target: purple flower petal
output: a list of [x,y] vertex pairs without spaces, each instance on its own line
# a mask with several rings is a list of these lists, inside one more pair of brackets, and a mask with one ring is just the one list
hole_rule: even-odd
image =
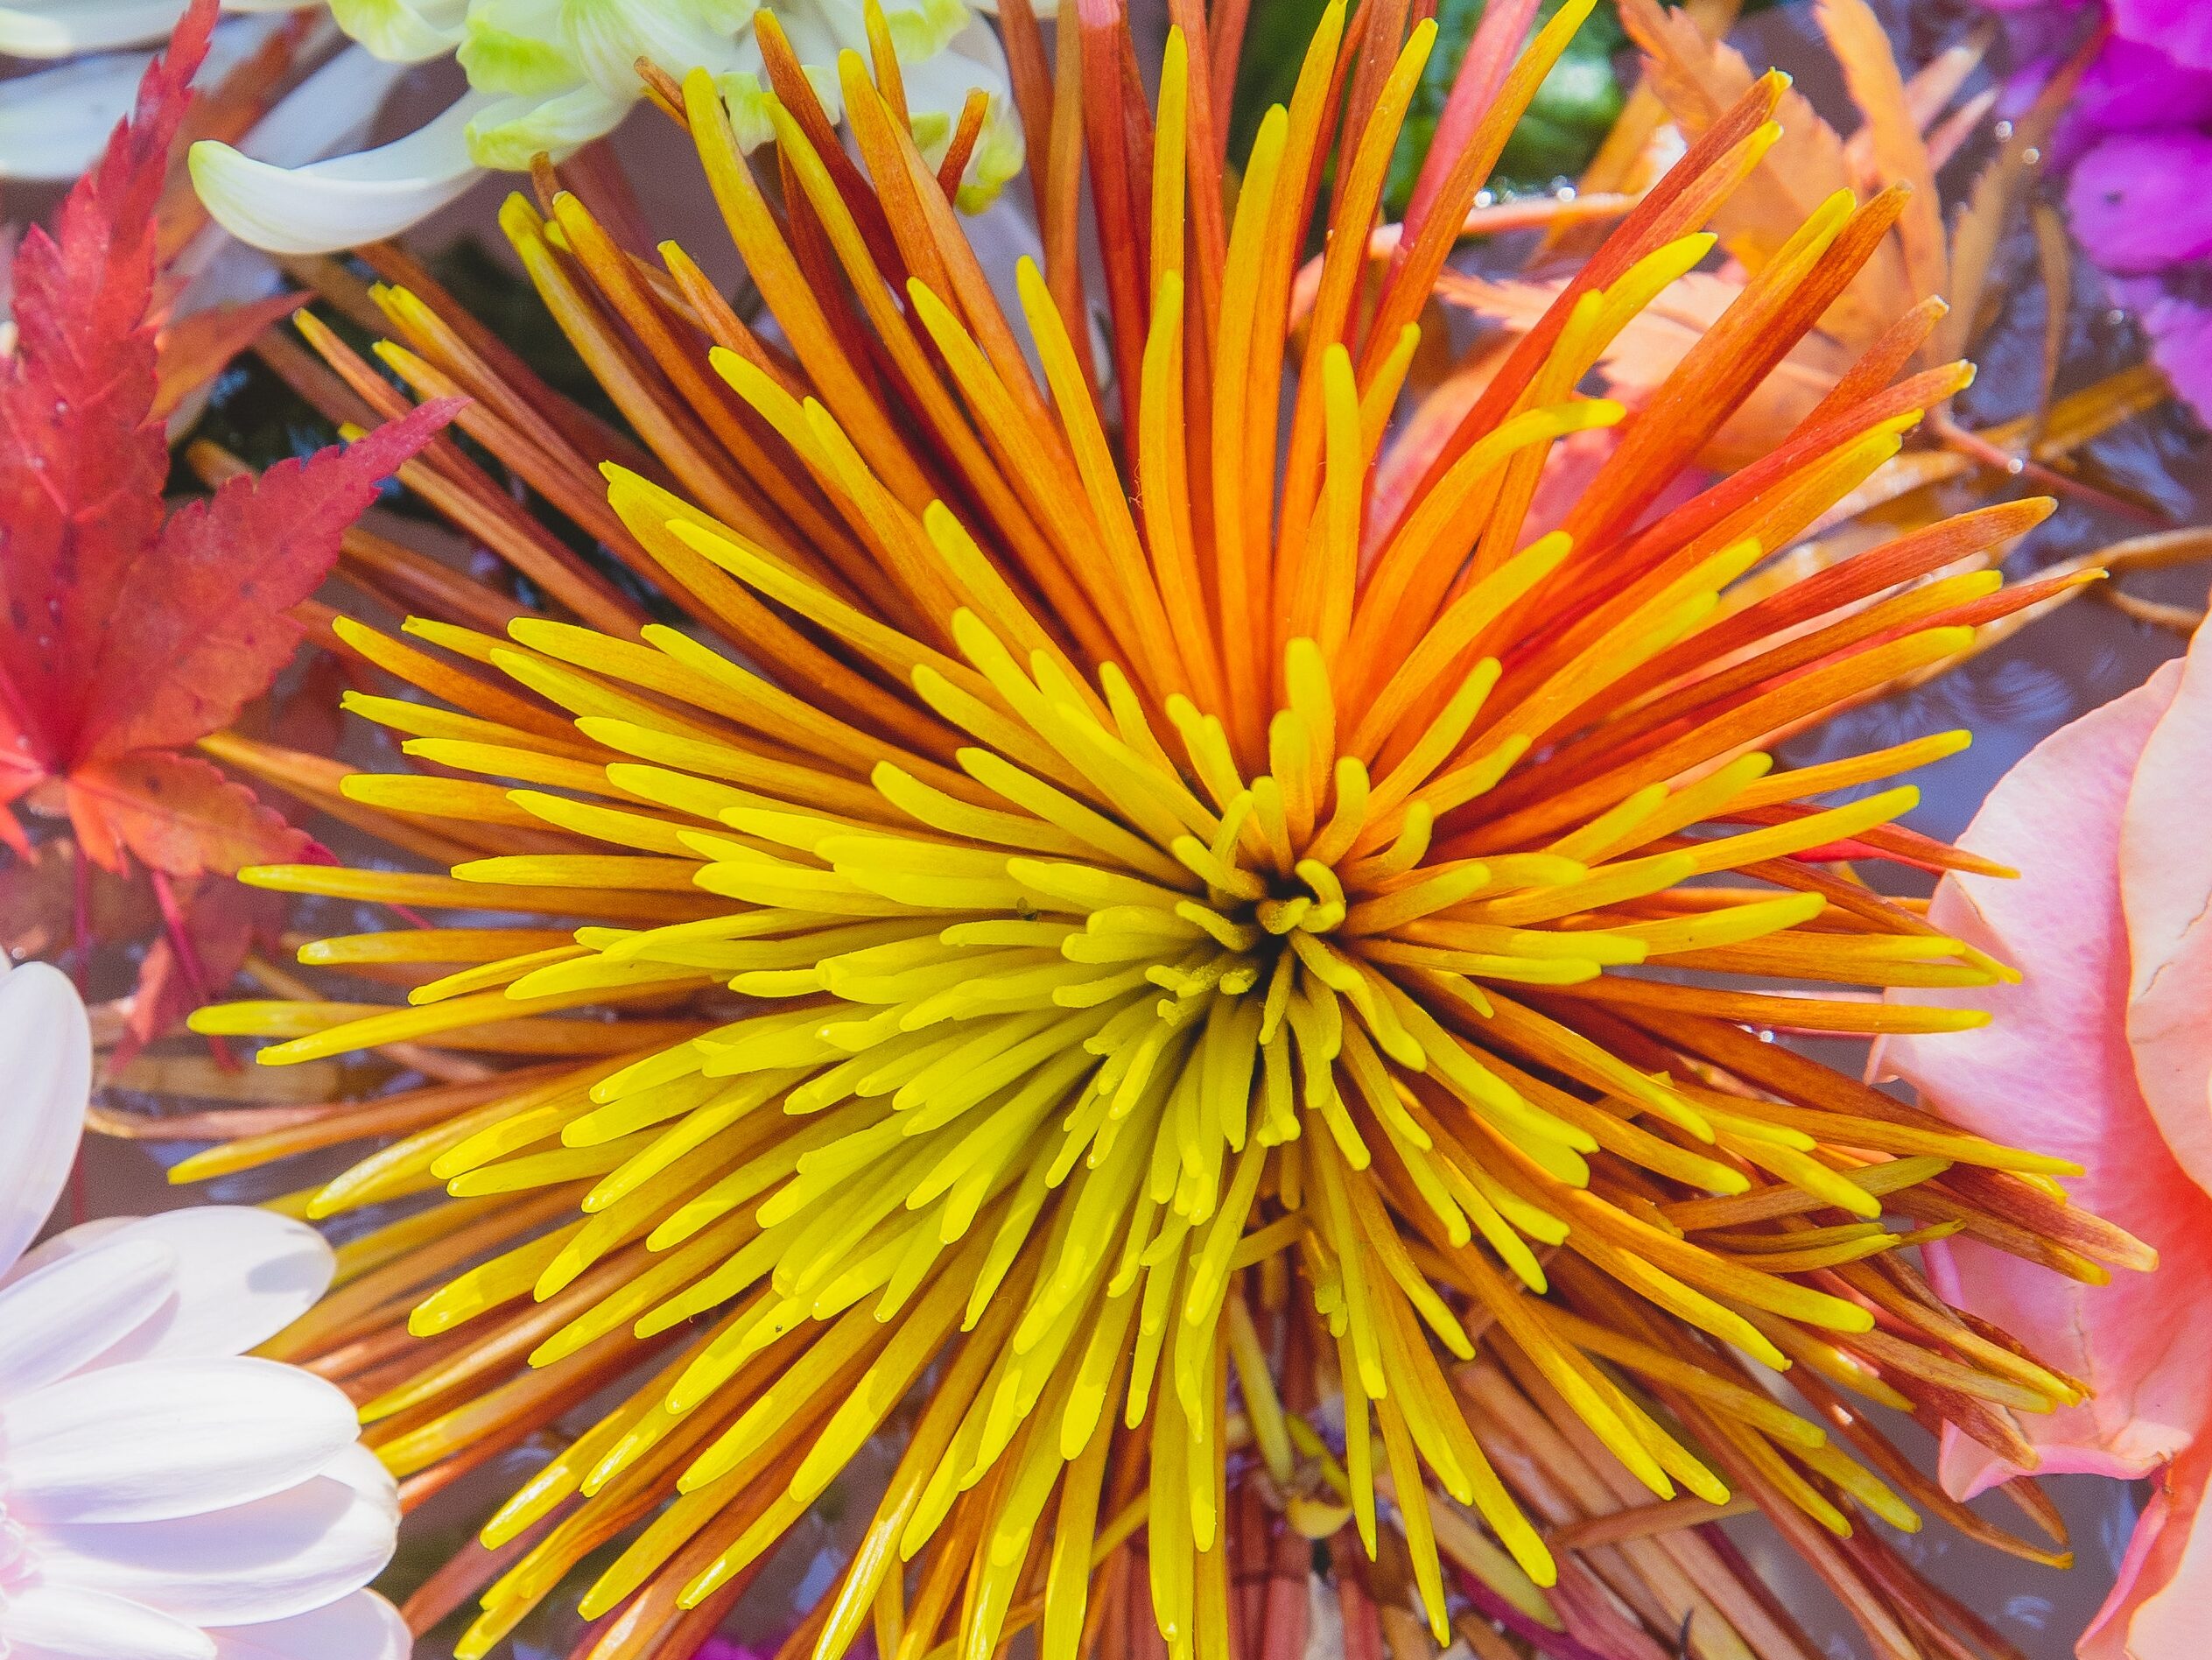
[[2212,255],[2212,193],[2205,184],[2212,176],[2212,138],[2187,129],[2168,128],[2153,132],[2119,134],[2103,139],[2075,167],[2067,196],[2075,233],[2093,260],[2106,271],[2139,275]]
[[2212,71],[2182,66],[2153,46],[2117,38],[2110,41],[2085,74],[2070,103],[2061,134],[2052,148],[2061,155],[2054,160],[2061,166],[2108,133],[2201,127],[2212,123]]
[[2153,357],[2173,383],[2176,394],[2212,426],[2212,283],[2169,282],[2149,277],[2116,279],[2110,285],[2114,299],[2134,313],[2152,339]]
[[2110,0],[2110,13],[2116,32],[2121,39],[2153,45],[2181,64],[2212,70],[2212,6],[2204,0]]

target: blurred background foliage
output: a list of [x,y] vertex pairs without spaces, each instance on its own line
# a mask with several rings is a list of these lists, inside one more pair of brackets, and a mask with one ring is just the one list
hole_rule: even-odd
[[[1603,0],[1544,82],[1502,154],[1491,186],[1500,194],[1548,189],[1581,173],[1620,113],[1626,74],[1633,77],[1626,39],[1612,0]],[[1232,154],[1242,158],[1268,107],[1290,98],[1304,51],[1328,0],[1260,0],[1253,8],[1239,71],[1231,129]],[[1394,158],[1385,200],[1391,215],[1402,212],[1456,75],[1485,10],[1485,0],[1439,0],[1436,11],[1438,35]],[[1548,20],[1563,0],[1542,0],[1538,20]],[[1745,12],[1762,11],[1778,0],[1747,0]]]

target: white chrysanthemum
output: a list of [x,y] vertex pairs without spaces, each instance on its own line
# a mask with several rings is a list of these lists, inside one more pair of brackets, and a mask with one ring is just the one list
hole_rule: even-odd
[[332,1277],[332,1254],[313,1229],[264,1210],[214,1206],[81,1225],[24,1254],[68,1178],[88,1094],[91,1047],[83,1005],[60,973],[38,963],[0,974],[0,1055],[7,1094],[0,1104],[0,1653],[11,1660],[405,1660],[411,1639],[391,1606],[362,1588],[391,1556],[397,1520],[396,1487],[358,1442],[354,1409],[334,1385],[294,1368],[243,1356],[310,1306]]
[[[0,81],[0,179],[53,183],[73,179],[89,166],[130,104],[148,61],[182,11],[182,0],[42,0],[38,4],[0,4],[0,55],[52,61],[53,66]],[[248,140],[256,155],[287,163],[303,162],[359,143],[404,65],[377,63],[362,48],[344,52],[346,99],[333,103],[328,85],[284,99]],[[215,29],[200,75],[200,86],[214,86],[264,45],[298,0],[223,0],[226,18]],[[336,31],[326,25],[319,40],[335,41]]]
[[[716,76],[748,149],[773,137],[768,78],[754,30],[759,0],[328,0],[334,19],[364,53],[381,61],[418,61],[456,53],[470,90],[421,129],[380,148],[295,166],[210,140],[193,146],[193,177],[213,215],[242,240],[278,253],[321,253],[396,234],[458,195],[487,170],[523,171],[539,152],[558,158],[614,129],[643,94],[635,66],[642,57],[678,76],[702,66]],[[904,70],[915,136],[933,164],[943,156],[968,92],[979,87],[991,96],[985,127],[964,173],[961,206],[979,212],[1022,166],[1022,149],[1005,56],[995,33],[961,0],[885,0],[886,21]],[[838,116],[838,53],[869,47],[860,0],[788,0],[773,8],[827,112]],[[323,96],[344,98],[343,84],[326,88]]]
[[[184,9],[184,0],[16,0],[0,6],[0,53],[34,59],[60,59],[112,49],[151,45],[167,35]],[[296,9],[313,0],[221,0],[221,10],[227,13],[279,12]]]

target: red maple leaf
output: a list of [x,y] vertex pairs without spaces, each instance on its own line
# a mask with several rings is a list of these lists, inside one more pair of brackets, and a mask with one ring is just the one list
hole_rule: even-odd
[[[286,911],[284,896],[249,890],[227,880],[152,885],[164,930],[146,948],[120,1034],[106,1061],[111,1077],[125,1067],[146,1045],[180,1027],[191,1011],[214,1000],[221,988],[228,984],[255,946],[276,940]],[[218,1038],[209,1043],[220,1060],[229,1059]]]
[[[228,722],[289,661],[303,633],[286,613],[317,587],[335,561],[342,532],[374,499],[379,483],[449,420],[456,403],[429,404],[348,445],[229,481],[213,496],[168,516],[162,494],[170,459],[157,406],[158,202],[216,9],[213,0],[194,0],[165,53],[148,66],[134,109],[61,206],[53,233],[28,231],[12,264],[18,350],[0,377],[0,809],[38,791],[37,804],[67,812],[88,857],[115,871],[130,856],[179,878],[300,856],[306,839],[205,759],[176,751]],[[0,812],[0,838],[27,853],[27,840],[11,812]]]

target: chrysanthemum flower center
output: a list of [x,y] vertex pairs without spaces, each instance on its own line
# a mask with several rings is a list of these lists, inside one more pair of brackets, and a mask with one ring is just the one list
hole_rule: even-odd
[[[1894,197],[1822,204],[1635,419],[1574,393],[1655,295],[1702,263],[1701,225],[1772,143],[1780,82],[1761,82],[1654,187],[1389,505],[1380,451],[1419,341],[1416,319],[1480,179],[1483,143],[1430,157],[1442,194],[1370,286],[1369,231],[1398,123],[1421,82],[1425,21],[1384,78],[1354,53],[1342,4],[1314,37],[1291,109],[1274,111],[1224,221],[1209,84],[1179,32],[1162,60],[1156,120],[1124,126],[1085,91],[1069,142],[1142,137],[1118,189],[1150,167],[1130,236],[1106,237],[1121,423],[1101,411],[1080,271],[1019,273],[1024,341],[884,94],[853,60],[843,84],[867,176],[780,125],[785,219],[753,177],[713,79],[696,73],[681,108],[737,245],[790,350],[755,337],[693,261],[644,283],[634,258],[576,196],[503,220],[528,269],[685,495],[620,465],[578,520],[679,592],[695,627],[655,625],[584,584],[571,608],[597,627],[516,618],[502,639],[430,619],[408,629],[454,662],[365,630],[348,642],[451,708],[368,699],[417,759],[458,776],[348,778],[344,798],[439,822],[452,877],[316,866],[247,873],[263,886],[399,903],[590,920],[590,926],[402,932],[312,947],[312,961],[450,965],[405,1006],[235,1004],[199,1028],[277,1038],[264,1063],[422,1042],[566,1058],[401,1106],[426,1129],[350,1171],[313,1200],[318,1215],[444,1183],[474,1252],[469,1206],[520,1193],[488,1227],[503,1248],[415,1309],[417,1333],[534,1305],[369,1407],[396,1468],[423,1469],[481,1432],[442,1393],[525,1349],[565,1409],[655,1359],[651,1379],[556,1457],[494,1517],[493,1548],[582,1501],[488,1593],[461,1660],[484,1656],[600,1542],[652,1515],[593,1585],[582,1612],[718,1607],[926,1375],[926,1398],[817,1660],[846,1653],[873,1607],[905,1659],[988,1660],[1043,1583],[1041,1654],[1079,1656],[1095,1546],[1143,1528],[1152,1614],[1176,1660],[1232,1654],[1230,1559],[1240,1550],[1226,1452],[1235,1412],[1281,1491],[1295,1487],[1293,1440],[1339,1488],[1372,1557],[1386,1474],[1423,1606],[1448,1641],[1429,1483],[1477,1511],[1529,1585],[1555,1564],[1457,1393],[1493,1354],[1659,1499],[1730,1493],[1724,1474],[1846,1533],[1845,1494],[1892,1522],[1911,1514],[1821,1433],[1777,1415],[1736,1357],[1872,1379],[1889,1405],[2072,1403],[2072,1385],[1939,1311],[1880,1222],[2060,1213],[2012,1172],[2066,1168],[1952,1131],[1746,1029],[1929,1032],[1980,1018],[1956,1008],[1829,995],[1826,988],[1985,984],[1998,971],[1963,944],[1824,866],[1875,843],[1921,859],[1909,787],[1825,805],[1956,750],[1947,734],[1788,773],[1761,746],[1970,644],[1970,625],[2002,615],[1980,574],[1913,585],[2005,544],[2041,516],[2017,503],[1891,543],[1808,580],[1743,581],[1897,453],[1900,429],[1964,384],[1956,369],[1887,383],[1919,352],[1931,312],[1754,470],[1661,512],[1659,496],[1788,345],[1829,310],[1901,210]],[[528,397],[483,383],[431,312],[387,295],[421,352],[390,348],[402,373],[481,393],[485,422],[536,426]],[[1557,530],[1539,532],[1534,496],[1554,444],[1619,425],[1611,455]],[[1345,163],[1288,411],[1293,279],[1329,158]],[[1511,73],[1525,102],[1591,0],[1569,0]],[[517,427],[515,470],[551,499],[558,469]],[[1610,972],[1659,960],[1797,991]]]

